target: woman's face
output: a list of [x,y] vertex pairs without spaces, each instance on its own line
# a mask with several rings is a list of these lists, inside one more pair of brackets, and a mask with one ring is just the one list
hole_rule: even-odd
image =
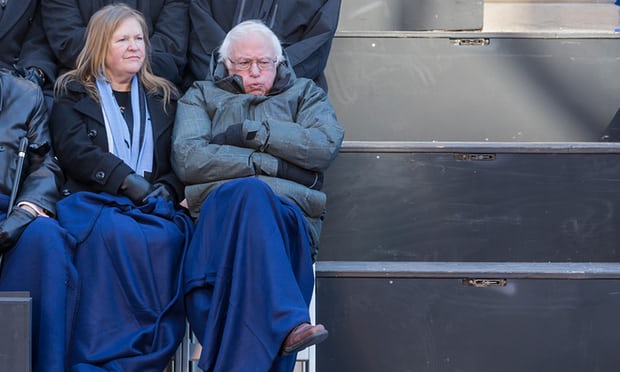
[[144,62],[145,54],[145,46],[144,37],[141,26],[137,19],[133,18],[128,18],[120,23],[119,27],[115,30],[109,43],[105,61],[106,74],[111,81],[113,89],[119,91],[129,91],[131,86],[131,81],[133,77],[141,68]]

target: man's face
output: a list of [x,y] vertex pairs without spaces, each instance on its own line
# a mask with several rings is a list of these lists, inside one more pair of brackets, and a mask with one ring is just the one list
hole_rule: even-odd
[[273,61],[276,59],[271,43],[262,36],[257,34],[253,34],[237,42],[231,47],[230,60],[225,62],[230,74],[235,74],[240,75],[243,79],[245,93],[257,95],[267,95],[273,85],[276,74],[277,66]]

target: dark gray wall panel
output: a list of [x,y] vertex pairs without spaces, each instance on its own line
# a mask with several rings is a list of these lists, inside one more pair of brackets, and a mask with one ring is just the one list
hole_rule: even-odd
[[[378,33],[365,36],[344,33],[335,38],[326,72],[330,98],[346,131],[345,140],[381,141],[598,141],[620,106],[620,85],[618,81],[618,68],[620,61],[620,39],[549,35],[536,37],[512,36],[506,34],[464,33]],[[470,43],[482,45],[459,46],[459,40]]]
[[387,152],[342,152],[326,174],[325,189],[328,195],[327,214],[321,240],[319,260],[404,261],[535,261],[579,262],[598,261],[611,262],[620,260],[620,154],[498,153],[499,148],[490,146],[475,154],[494,156],[493,160],[462,160],[468,151],[391,153]]
[[509,279],[506,286],[499,288],[476,288],[463,285],[462,279],[410,279],[322,278],[318,272],[317,295],[317,320],[323,322],[330,331],[329,338],[317,348],[317,370],[323,372],[355,371],[360,372],[498,372],[551,371],[574,372],[616,372],[620,363],[620,354],[616,351],[620,340],[620,318],[616,315],[620,304],[620,282],[612,280],[547,280]]

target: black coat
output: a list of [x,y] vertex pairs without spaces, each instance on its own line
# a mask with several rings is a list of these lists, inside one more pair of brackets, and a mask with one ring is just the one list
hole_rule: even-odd
[[[189,29],[188,0],[130,0],[122,2],[138,10],[144,15],[149,31],[149,37],[152,47],[150,60],[155,74],[174,82],[179,82],[181,73],[185,69]],[[43,24],[51,45],[60,63],[60,73],[73,69],[78,55],[83,47],[86,28],[91,16],[98,10],[106,5],[118,2],[114,0],[47,0],[42,2],[43,16]]]
[[253,19],[260,19],[273,30],[280,40],[291,65],[294,69],[297,76],[311,79],[324,89],[328,88],[323,73],[325,68],[338,22],[341,0],[283,0],[259,1],[237,0],[190,0],[191,31],[188,58],[190,72],[189,79],[204,80],[207,75],[212,51],[219,46],[230,29],[242,21]]
[[[76,191],[106,192],[116,196],[122,182],[133,170],[117,156],[109,152],[103,113],[100,105],[86,94],[84,87],[76,82],[69,82],[68,93],[59,97],[55,103],[50,123],[54,147],[57,149],[56,154],[68,180],[62,190],[64,197]],[[172,170],[170,158],[171,148],[171,137],[176,109],[176,100],[164,109],[161,96],[147,95],[147,105],[150,113],[154,144],[153,165],[152,174],[146,179],[153,183],[163,183],[179,201],[183,198],[183,186]]]
[[48,125],[48,119],[46,107],[41,89],[30,81],[19,78],[3,69],[0,73],[0,194],[10,195],[11,191],[15,185],[19,143],[22,137],[27,136],[30,144],[24,164],[22,175],[22,182],[16,202],[27,201],[34,203],[55,214],[55,204],[59,197],[58,187],[62,180],[62,173],[51,148],[51,140]]
[[40,1],[32,0],[21,0],[17,1],[8,1],[0,13],[2,17],[0,21],[0,67],[12,69],[14,64],[24,67],[37,67],[43,70],[47,78],[50,88],[56,75],[56,66],[54,56],[43,31],[39,5]]

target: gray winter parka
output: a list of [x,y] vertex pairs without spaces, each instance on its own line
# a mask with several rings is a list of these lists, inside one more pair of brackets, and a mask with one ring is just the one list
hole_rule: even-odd
[[[213,63],[209,80],[195,82],[178,102],[175,126],[173,130],[172,164],[176,173],[186,185],[186,196],[189,209],[193,216],[198,216],[202,204],[208,195],[224,182],[242,177],[257,177],[268,184],[276,194],[297,204],[303,212],[308,222],[314,253],[318,247],[318,241],[325,211],[326,194],[289,180],[276,177],[279,158],[311,171],[324,172],[337,155],[343,139],[344,131],[325,92],[309,79],[295,77],[293,70],[284,61],[279,65],[273,87],[267,96],[244,94],[241,76],[229,75],[224,65]],[[250,148],[209,143],[213,137],[226,131],[229,126],[242,122],[244,138],[249,131],[257,133]]]

